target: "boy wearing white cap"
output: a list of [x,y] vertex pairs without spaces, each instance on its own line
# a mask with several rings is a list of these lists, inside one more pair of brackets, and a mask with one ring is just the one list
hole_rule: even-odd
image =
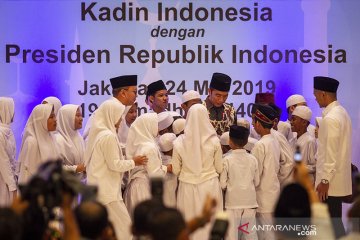
[[229,132],[224,132],[220,137],[220,142],[223,154],[223,158],[224,157],[229,153],[231,149],[229,145],[229,141],[230,137],[229,136]]
[[158,114],[158,125],[159,135],[162,135],[166,133],[172,133],[172,126],[174,119],[172,115],[168,112],[165,111]]
[[[164,180],[164,187],[163,196],[164,204],[168,207],[176,207],[176,196],[177,180],[177,176],[172,173],[168,172],[165,177]],[[160,148],[162,161],[163,165],[167,165],[170,164],[172,156],[173,148],[173,142],[176,138],[176,135],[173,133],[166,133],[162,135],[161,135],[158,142]]]
[[185,112],[184,117],[186,118],[187,113],[190,107],[195,104],[201,103],[201,100],[200,95],[197,91],[191,90],[187,90],[182,96],[182,102],[181,106],[182,108]]
[[291,120],[290,120],[292,131],[297,133],[296,145],[300,147],[302,158],[307,167],[313,184],[315,184],[315,180],[316,160],[315,156],[317,148],[315,139],[309,132],[307,128],[312,115],[312,111],[306,106],[297,106],[292,113]]
[[179,118],[175,120],[174,121],[172,125],[172,127],[173,133],[177,136],[178,136],[184,133],[185,126],[186,120],[182,118]]
[[[296,94],[289,96],[288,99],[286,101],[286,107],[288,115],[288,119],[286,122],[290,124],[291,118],[293,112],[297,106],[307,106],[307,103],[305,99],[302,95]],[[310,135],[314,136],[315,132],[315,126],[314,126],[311,124],[309,124],[307,129]],[[294,139],[296,139],[296,136],[294,136]],[[309,121],[310,122],[311,118]]]

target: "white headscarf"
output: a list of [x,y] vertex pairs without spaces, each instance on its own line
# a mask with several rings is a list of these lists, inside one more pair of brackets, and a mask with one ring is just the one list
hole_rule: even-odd
[[72,165],[77,165],[83,163],[83,160],[85,149],[84,141],[78,130],[75,129],[75,118],[77,110],[80,106],[78,105],[68,104],[61,107],[58,113],[57,120],[58,118],[57,126],[58,134],[62,136],[65,141],[59,142],[59,148],[60,146],[59,152],[65,156],[65,164]]
[[50,104],[54,105],[54,111],[56,117],[58,113],[58,112],[62,105],[61,101],[56,97],[52,96],[48,97],[42,100],[42,104],[44,101]]
[[[40,104],[35,107],[31,113],[24,131],[21,148],[18,161],[22,164],[31,169],[31,172],[35,172],[40,164],[50,160],[55,160],[58,156],[53,138],[51,134],[47,128],[47,121],[52,112],[53,106],[52,104]],[[35,156],[26,156],[23,152],[23,144],[31,137],[36,140],[38,148],[37,155]],[[34,162],[39,163],[39,164],[34,164]]]
[[211,143],[213,146],[215,142],[216,143],[220,144],[216,133],[213,126],[210,122],[208,112],[205,106],[201,104],[194,104],[189,110],[187,116],[185,125],[184,134],[179,136],[179,137],[174,143],[177,147],[179,152],[182,157],[183,164],[188,168],[193,170],[195,174],[199,174],[202,172],[202,168],[203,164],[206,160],[206,156],[204,147]]
[[[128,136],[126,144],[126,153],[127,159],[132,159],[136,155],[138,150],[143,146],[151,144],[154,148],[158,149],[158,147],[155,139],[158,134],[158,115],[155,113],[147,113],[140,116],[134,121],[129,130]],[[159,154],[160,157],[160,151]]]
[[13,118],[14,114],[14,102],[12,98],[6,97],[0,97],[0,132],[4,135],[7,142],[7,144],[10,148],[8,153],[10,157],[11,157],[13,161],[12,164],[16,164],[14,163],[16,152],[16,144],[14,135],[12,130],[10,126],[12,118]]
[[[121,104],[118,100],[110,99],[103,102],[96,111],[96,113],[93,118],[86,146],[85,154],[84,158],[86,167],[88,166],[94,149],[96,144],[99,140],[105,136],[113,134],[116,136],[117,135],[115,125],[120,119],[124,113],[125,109],[125,106]],[[118,147],[120,147],[119,142],[118,143]]]

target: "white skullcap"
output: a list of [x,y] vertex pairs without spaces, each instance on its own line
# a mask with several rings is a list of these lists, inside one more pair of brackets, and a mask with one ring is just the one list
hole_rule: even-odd
[[182,117],[178,112],[174,111],[168,111],[168,114],[169,112],[171,116],[174,117]]
[[249,121],[244,118],[241,118],[237,119],[237,125],[240,126],[244,127],[248,129],[250,129],[250,125]]
[[297,116],[305,120],[309,121],[311,120],[312,112],[309,107],[305,106],[297,106],[293,112],[292,115]]
[[306,102],[305,98],[301,95],[297,94],[293,95],[291,95],[291,96],[287,98],[286,103],[286,108],[290,108],[289,107],[294,105],[297,104],[302,103],[306,103]]
[[173,122],[173,118],[170,113],[169,113],[165,111],[166,112],[162,112],[158,114],[158,123],[159,131],[163,130],[169,127]]
[[201,99],[200,94],[196,91],[193,90],[189,90],[185,92],[182,96],[182,103],[184,103],[191,100],[196,99]]
[[176,135],[173,133],[166,133],[162,135],[161,135],[158,142],[160,149],[163,152],[167,152],[173,149],[173,142],[176,138]]
[[254,138],[250,137],[248,137],[248,142],[244,147],[244,149],[251,152],[255,144],[258,140]]
[[221,145],[229,145],[229,137],[230,139],[229,134],[229,132],[225,132],[221,135],[220,140]]
[[173,123],[173,126],[172,126],[174,134],[178,135],[179,134],[183,131],[184,131],[185,125],[186,120],[182,118],[178,118],[180,119],[176,119]]

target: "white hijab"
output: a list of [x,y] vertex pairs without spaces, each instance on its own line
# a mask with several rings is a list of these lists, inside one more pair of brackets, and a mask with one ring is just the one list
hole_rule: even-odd
[[62,104],[60,100],[56,97],[52,96],[48,97],[44,99],[43,99],[41,103],[45,102],[44,101],[48,103],[48,104],[52,104],[54,107],[54,112],[56,117],[57,115],[59,110],[62,106]]
[[210,145],[208,144],[214,145],[217,141],[220,145],[216,132],[214,128],[210,122],[208,112],[205,106],[201,104],[194,104],[189,110],[187,116],[185,125],[184,134],[179,136],[177,140],[175,140],[174,144],[177,148],[182,158],[183,163],[188,168],[193,170],[195,174],[199,174],[202,172],[203,164],[206,160],[206,150],[204,147]]
[[[93,118],[86,146],[85,154],[84,158],[86,167],[88,166],[94,149],[98,141],[105,136],[113,134],[117,136],[115,125],[123,115],[125,110],[125,106],[121,104],[118,100],[110,99],[103,102],[96,111],[96,113]],[[120,149],[119,141],[118,146]],[[118,138],[116,137],[116,138],[118,142]]]
[[[158,151],[158,147],[155,139],[158,134],[158,115],[155,113],[146,113],[138,117],[132,124],[129,130],[128,136],[126,144],[126,153],[127,159],[132,159],[136,155],[138,150],[144,146],[153,145]],[[160,151],[159,154],[160,157]]]
[[1,132],[2,132],[8,137],[11,135],[13,135],[10,127],[11,121],[14,116],[14,102],[12,98],[6,97],[0,97],[0,126]]
[[[11,129],[10,125],[12,120],[14,116],[14,102],[12,98],[6,97],[0,97],[0,132],[4,135],[7,142],[7,146],[9,147],[8,152],[7,152],[12,159],[13,160],[15,160],[16,150],[16,144],[12,129]],[[14,164],[13,161],[12,164]]]
[[[43,163],[49,160],[56,160],[58,156],[53,138],[51,134],[47,128],[47,121],[51,113],[53,108],[53,104],[40,104],[35,107],[31,113],[26,126],[23,137],[22,144],[19,156],[19,162],[24,163],[26,167],[32,168],[34,172],[39,165],[31,163],[29,161],[34,161],[39,163]],[[38,148],[37,155],[35,156],[25,156],[23,152],[23,144],[31,137],[36,140]]]
[[65,164],[70,165],[76,165],[80,164],[84,162],[83,160],[85,149],[84,141],[78,130],[75,129],[75,118],[77,110],[80,106],[78,105],[68,104],[61,107],[58,113],[57,120],[58,118],[57,126],[58,134],[62,136],[65,141],[59,143],[59,152],[65,156]]

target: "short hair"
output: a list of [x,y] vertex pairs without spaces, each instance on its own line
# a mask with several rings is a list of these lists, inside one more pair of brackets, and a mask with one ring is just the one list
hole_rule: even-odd
[[254,117],[254,121],[257,122],[259,122],[262,126],[263,127],[267,129],[271,129],[273,126],[273,124],[269,124],[262,121],[256,117]]
[[153,216],[150,222],[150,234],[153,240],[176,240],[180,234],[186,227],[186,223],[183,216],[177,209],[173,208],[163,208],[153,212]]
[[82,203],[75,208],[75,216],[82,236],[87,238],[94,239],[100,236],[105,228],[107,227],[109,222],[108,217],[108,213],[106,207],[102,204],[98,202],[94,201],[88,201]]
[[112,93],[113,97],[116,97],[119,93],[121,90],[126,90],[130,87],[126,86],[128,87],[123,87],[117,88],[112,90]]
[[243,147],[247,144],[248,140],[246,137],[246,139],[236,138],[230,136],[230,139],[236,146]]
[[164,205],[160,202],[154,199],[150,199],[141,202],[134,208],[133,215],[133,234],[138,236],[139,235],[145,235],[149,234],[150,230],[149,222],[151,219],[151,217],[155,217],[151,214],[155,210],[164,208]]

